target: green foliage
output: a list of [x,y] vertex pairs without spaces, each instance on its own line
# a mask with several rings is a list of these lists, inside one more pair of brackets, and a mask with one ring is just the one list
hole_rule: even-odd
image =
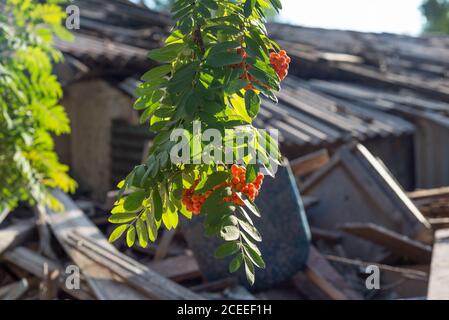
[[421,6],[421,10],[426,19],[426,22],[424,30],[427,32],[444,33],[449,34],[449,1],[445,0],[425,0]]
[[37,202],[57,209],[61,206],[50,194],[48,188],[58,187],[65,191],[73,191],[76,184],[67,174],[68,168],[58,161],[51,134],[59,135],[70,132],[69,120],[63,108],[58,102],[62,95],[62,90],[56,77],[52,73],[52,63],[61,60],[62,55],[53,46],[53,34],[66,38],[70,36],[60,23],[66,15],[58,5],[59,0],[50,0],[45,3],[29,0],[7,0],[0,2],[0,178],[0,211],[14,208],[19,201],[27,201],[32,204]]
[[[225,242],[216,252],[217,257],[236,255],[230,265],[230,271],[235,272],[244,264],[249,283],[255,280],[255,267],[264,268],[264,263],[256,243],[262,240],[249,214],[261,217],[255,204],[241,192],[237,193],[245,205],[236,205],[223,199],[232,195],[230,188],[221,184],[231,179],[230,168],[222,163],[191,164],[187,163],[175,164],[170,161],[169,154],[176,142],[170,140],[170,135],[174,129],[183,128],[189,140],[191,149],[196,136],[192,129],[194,121],[200,121],[203,129],[213,128],[236,135],[250,132],[255,139],[266,139],[265,133],[253,127],[252,122],[260,110],[260,93],[276,102],[275,92],[280,89],[280,79],[270,63],[269,52],[280,48],[267,36],[264,25],[267,12],[282,9],[279,0],[219,0],[176,0],[171,11],[176,24],[164,47],[149,51],[148,58],[164,63],[142,75],[143,82],[136,90],[137,100],[133,108],[141,112],[141,122],[149,124],[151,129],[156,135],[146,161],[136,167],[119,185],[121,196],[111,213],[110,222],[121,224],[111,235],[110,241],[114,241],[127,231],[127,244],[133,245],[136,231],[140,246],[146,247],[149,241],[155,241],[158,229],[163,225],[169,230],[178,226],[178,212],[191,219],[192,215],[181,200],[184,191],[198,181],[194,194],[202,194],[208,190],[214,190],[202,205],[201,214],[205,217],[204,224],[206,234],[220,237]],[[251,156],[244,152],[240,158],[247,168],[246,181],[253,181],[262,166],[271,171],[271,162],[279,163],[281,157],[276,143],[268,138],[266,146],[256,142],[256,147],[263,161],[250,165]],[[239,144],[232,138],[233,153],[237,154],[248,147],[250,140]],[[245,61],[250,67],[246,78],[243,69],[237,66]],[[244,88],[252,84],[255,88],[251,91]],[[241,56],[242,49],[247,52],[247,57]],[[200,141],[201,147],[205,148],[206,144]]]

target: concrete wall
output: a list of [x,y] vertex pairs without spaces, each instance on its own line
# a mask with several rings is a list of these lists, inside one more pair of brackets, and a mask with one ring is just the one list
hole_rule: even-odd
[[61,157],[61,161],[70,165],[73,177],[77,180],[82,189],[86,189],[92,192],[93,197],[97,200],[102,201],[107,193],[112,187],[110,183],[111,165],[111,128],[113,119],[121,119],[134,124],[138,122],[138,115],[132,108],[133,99],[115,87],[100,79],[94,79],[75,83],[65,88],[65,94],[62,103],[66,109],[71,120],[72,135],[57,138],[56,148]]

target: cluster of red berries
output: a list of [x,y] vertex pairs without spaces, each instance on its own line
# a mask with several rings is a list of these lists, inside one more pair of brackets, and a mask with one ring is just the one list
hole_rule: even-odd
[[[282,50],[277,53],[275,52],[270,52],[270,63],[278,75],[281,81],[284,80],[288,73],[289,66],[291,59],[287,54],[285,50]],[[251,75],[250,75],[248,71],[251,67],[250,65],[246,63],[247,54],[244,48],[238,48],[237,53],[243,58],[241,63],[237,64],[231,65],[232,68],[236,68],[241,69],[244,71],[240,79],[247,80],[248,82],[247,87],[246,85],[245,90],[256,90],[252,83],[255,82],[259,84],[267,87],[266,85],[262,84],[256,79]]]
[[231,168],[232,179],[231,182],[231,188],[233,191],[232,197],[225,199],[225,201],[229,202],[233,202],[238,205],[243,205],[244,203],[240,198],[235,191],[240,192],[246,195],[250,200],[254,201],[257,196],[263,183],[264,177],[263,173],[259,173],[254,181],[249,183],[246,182],[246,168],[233,164]]
[[198,195],[194,194],[196,188],[200,180],[196,180],[189,189],[184,189],[183,191],[182,202],[186,207],[187,210],[191,212],[195,215],[199,215],[201,211],[201,208],[203,204],[213,191],[223,186],[225,184],[218,185],[204,193],[204,195]]
[[280,53],[272,52],[270,54],[270,62],[272,66],[275,70],[279,77],[281,81],[284,80],[288,73],[289,65],[291,61],[291,59],[287,54],[285,50],[282,50],[278,52]]
[[223,187],[231,187],[232,195],[223,199],[224,202],[232,202],[235,204],[241,206],[245,204],[236,192],[241,192],[253,201],[255,200],[263,183],[264,177],[263,173],[259,173],[254,181],[249,183],[246,182],[246,168],[233,164],[231,170],[232,178],[230,182],[225,182],[216,186],[210,190],[206,191],[203,195],[199,195],[195,194],[195,190],[200,180],[196,180],[189,189],[184,189],[183,191],[182,202],[188,211],[195,215],[199,215],[201,211],[202,206],[208,197],[216,190]]

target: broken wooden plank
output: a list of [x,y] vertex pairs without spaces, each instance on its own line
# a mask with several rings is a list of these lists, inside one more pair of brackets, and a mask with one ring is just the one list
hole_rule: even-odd
[[0,300],[16,300],[20,298],[27,291],[29,287],[29,284],[27,279],[22,279],[22,280],[11,284],[4,287],[0,288]]
[[169,251],[169,248],[176,234],[176,230],[165,230],[159,242],[154,256],[154,260],[157,261],[164,259],[167,255]]
[[319,169],[329,162],[330,158],[327,150],[323,149],[313,153],[308,154],[295,160],[291,161],[291,167],[293,172],[296,177],[301,177],[311,173]]
[[443,197],[449,197],[449,187],[441,187],[443,188],[425,189],[417,190],[412,192],[408,192],[407,195],[413,200],[420,200],[428,198]]
[[94,298],[87,284],[81,279],[80,289],[71,289],[67,287],[65,282],[67,277],[61,266],[49,259],[44,257],[29,249],[24,247],[19,247],[5,252],[2,258],[7,262],[19,267],[24,270],[40,279],[44,279],[44,265],[47,264],[49,270],[59,270],[61,277],[59,284],[60,289],[79,300],[93,300]]
[[342,238],[342,234],[340,232],[332,230],[327,230],[314,227],[311,227],[310,230],[311,230],[312,238],[313,241],[322,240],[335,244],[340,242]]
[[310,281],[318,287],[332,299],[337,300],[345,300],[352,299],[359,300],[363,298],[352,288],[348,285],[344,279],[316,249],[315,247],[311,246],[306,268],[304,271]]
[[91,238],[87,237],[76,232],[71,232],[65,241],[69,245],[99,264],[105,267],[122,278],[130,286],[152,299],[195,300],[202,300],[201,296],[194,293],[188,289],[160,275],[152,270],[129,257],[115,250],[111,250],[99,244]]
[[66,243],[69,234],[75,230],[94,239],[100,245],[113,251],[117,251],[107,240],[101,232],[85,215],[68,196],[59,190],[55,190],[52,194],[63,204],[65,208],[64,212],[54,212],[49,209],[49,223],[52,230],[59,242],[70,257],[79,267],[96,298],[102,300],[127,300],[146,299],[146,296],[125,284],[123,280],[107,268],[98,264],[94,261]]
[[35,227],[34,223],[30,221],[22,221],[14,224],[6,228],[0,230],[0,255],[7,250],[19,245],[31,237]]
[[411,239],[405,236],[376,224],[370,223],[347,223],[340,226],[339,228],[350,234],[377,244],[386,248],[396,254],[408,258],[414,262],[419,263],[429,263],[431,258],[432,252],[432,247]]
[[[349,222],[374,223],[417,240],[427,243],[431,240],[432,233],[430,224],[406,195],[394,179],[366,148],[359,144],[351,145],[341,147],[329,162],[305,181],[301,186],[301,190],[305,195],[318,197],[320,202],[307,210],[308,219],[311,226],[328,230],[335,230],[337,226]],[[373,255],[381,255],[384,249],[368,241],[357,239],[350,235],[344,235],[342,241],[343,246],[350,257],[355,257],[366,260],[371,260]]]
[[171,279],[178,282],[191,279],[194,279],[202,276],[200,269],[196,260],[193,256],[184,255],[180,255],[175,257],[153,262],[148,265],[153,271],[157,272],[163,276]]
[[215,280],[217,281],[206,282],[202,284],[193,286],[189,288],[191,290],[195,292],[208,292],[221,291],[224,289],[232,287],[238,285],[238,282],[236,278],[224,278],[226,279]]
[[434,243],[432,260],[429,284],[428,295],[429,300],[449,300],[449,229],[438,230],[435,234],[435,239]]

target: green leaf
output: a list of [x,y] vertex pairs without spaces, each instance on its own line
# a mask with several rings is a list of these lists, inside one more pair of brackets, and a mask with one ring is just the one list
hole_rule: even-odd
[[233,64],[237,64],[241,62],[242,61],[242,57],[236,53],[222,52],[220,53],[213,54],[208,57],[206,61],[206,64],[213,67],[221,67]]
[[172,66],[169,64],[164,64],[166,65],[159,66],[152,69],[144,74],[141,78],[143,81],[147,81],[149,82],[160,78],[166,75],[171,72]]
[[136,231],[134,226],[132,225],[131,224],[128,230],[126,240],[128,247],[132,247],[134,244],[136,235]]
[[136,217],[135,213],[117,213],[119,214],[115,214],[109,217],[108,221],[111,223],[116,224],[126,223],[131,221],[135,219]]
[[158,227],[156,223],[154,215],[150,210],[146,210],[146,222],[148,230],[148,234],[149,238],[152,242],[155,242],[157,238],[158,232]]
[[245,244],[244,249],[253,263],[258,267],[264,269],[265,267],[265,263],[260,254],[251,247]]
[[227,181],[230,177],[229,173],[225,171],[217,171],[208,176],[204,186],[199,189],[194,193],[201,194],[202,194],[208,190],[209,190]]
[[254,8],[256,1],[257,0],[246,0],[246,1],[244,5],[244,14],[246,18],[250,17]]
[[136,229],[139,241],[139,243],[142,248],[146,248],[148,245],[148,241],[149,239],[146,225],[145,224],[142,219],[138,218],[136,222]]
[[137,211],[142,205],[143,200],[145,199],[145,195],[146,195],[144,191],[136,191],[125,198],[123,206],[125,210],[130,211]]
[[260,107],[261,101],[259,96],[252,90],[247,90],[245,94],[245,104],[248,115],[253,118],[258,114]]
[[177,56],[183,49],[186,46],[182,43],[174,43],[162,48],[150,50],[148,54],[148,58],[161,62],[165,62],[174,60]]
[[220,233],[220,237],[224,240],[227,241],[231,241],[239,239],[240,235],[240,231],[239,231],[238,227],[234,226],[230,225],[232,226],[225,226],[221,229]]
[[225,89],[226,93],[230,95],[240,91],[241,89],[245,88],[248,83],[248,81],[239,79],[234,79],[236,80],[231,81]]
[[245,269],[245,273],[248,281],[250,285],[253,285],[255,281],[255,273],[254,266],[252,262],[249,258],[245,256],[243,259],[244,259]]
[[219,246],[216,250],[214,254],[216,258],[224,258],[226,257],[234,254],[240,250],[240,247],[238,243],[233,241],[231,242],[227,242]]
[[246,181],[247,183],[251,183],[255,181],[257,177],[258,173],[258,165],[252,164],[251,164],[247,166],[246,171]]
[[159,191],[156,189],[154,189],[152,193],[153,206],[154,210],[154,214],[155,220],[160,221],[162,217],[163,210],[162,201]]
[[212,10],[218,10],[219,7],[218,6],[216,2],[217,1],[211,0],[202,0],[201,2],[207,7]]
[[128,227],[128,225],[127,224],[123,224],[114,229],[114,230],[111,234],[108,241],[112,243],[121,237]]
[[239,224],[246,233],[252,238],[256,241],[261,242],[262,240],[262,238],[260,234],[256,228],[248,223],[244,221],[239,219]]
[[243,257],[242,254],[238,254],[230,263],[229,268],[229,272],[232,273],[233,273],[239,270],[243,261]]

